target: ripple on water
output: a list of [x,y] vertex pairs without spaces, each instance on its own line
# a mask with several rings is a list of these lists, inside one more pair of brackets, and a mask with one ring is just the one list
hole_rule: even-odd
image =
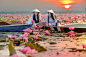
[[24,32],[0,32],[0,40],[4,40],[7,36],[10,37],[14,35],[16,35],[18,37]]

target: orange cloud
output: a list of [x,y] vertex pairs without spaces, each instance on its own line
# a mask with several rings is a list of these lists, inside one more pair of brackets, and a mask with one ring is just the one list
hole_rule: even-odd
[[81,6],[77,4],[80,3],[84,1],[85,0],[43,0],[45,1],[49,1],[53,2],[55,6],[64,7],[66,6],[64,5],[70,5],[70,7],[75,6]]

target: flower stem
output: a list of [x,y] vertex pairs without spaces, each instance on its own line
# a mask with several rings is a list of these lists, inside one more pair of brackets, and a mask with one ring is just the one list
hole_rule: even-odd
[[27,54],[26,55],[25,53],[26,57],[28,57]]
[[32,57],[33,57],[32,53],[31,56]]

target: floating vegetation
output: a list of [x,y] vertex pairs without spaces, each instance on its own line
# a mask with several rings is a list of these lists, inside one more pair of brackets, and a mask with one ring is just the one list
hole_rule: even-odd
[[35,49],[39,52],[46,51],[46,49],[45,48],[41,46],[36,43],[37,44],[28,43],[25,45],[31,47],[31,49]]
[[86,50],[82,49],[78,49],[74,50],[70,50],[69,52],[86,52]]
[[9,52],[10,54],[8,55],[13,56],[11,55],[16,54],[16,50],[14,49],[13,42],[9,42],[11,43],[8,45]]
[[72,48],[66,48],[68,49],[72,49],[70,50],[68,51],[70,52],[86,52],[86,50],[82,49]]
[[28,38],[28,42],[35,43],[35,39],[31,38]]
[[85,39],[86,41],[86,38],[77,38],[77,40],[81,39]]
[[6,38],[8,38],[8,36],[6,35],[0,35],[0,40],[2,40]]
[[77,37],[81,36],[83,35],[79,33],[74,35]]
[[50,44],[58,44],[55,42],[50,42]]
[[27,57],[31,57],[33,56],[29,56]]
[[20,40],[14,40],[13,44],[16,46],[18,46],[24,41]]
[[4,49],[4,45],[0,45],[0,50],[3,50]]
[[37,36],[40,37],[36,40],[42,41],[43,39],[43,41],[49,39],[47,38],[43,38],[45,37]]
[[7,42],[4,40],[0,40],[0,42]]

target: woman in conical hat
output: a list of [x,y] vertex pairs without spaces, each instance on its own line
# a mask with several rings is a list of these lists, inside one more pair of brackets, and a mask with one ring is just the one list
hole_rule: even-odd
[[38,9],[35,9],[31,12],[33,12],[33,14],[26,23],[27,24],[33,24],[34,23],[35,24],[40,22],[41,21],[41,17],[40,12]]
[[[45,21],[48,23],[47,26],[59,26],[60,24],[59,20],[57,20],[55,15],[53,11],[54,10],[47,10],[48,14],[46,17]],[[56,31],[60,32],[60,28],[54,27],[53,28],[51,27],[53,29]]]
[[45,21],[48,23],[47,26],[55,26],[56,24],[56,18],[52,9],[51,10],[47,10],[48,15],[46,16]]

